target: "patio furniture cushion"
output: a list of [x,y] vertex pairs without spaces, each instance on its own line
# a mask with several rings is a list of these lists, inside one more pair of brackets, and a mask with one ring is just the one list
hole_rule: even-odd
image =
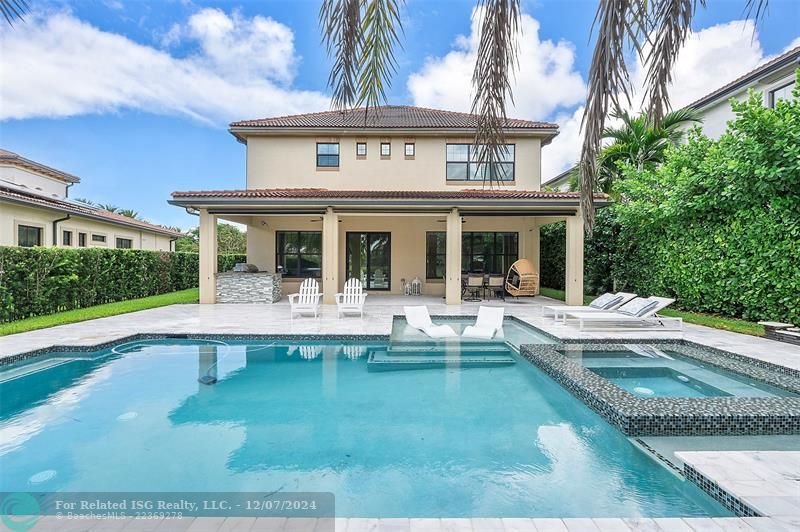
[[658,301],[648,298],[636,298],[617,309],[618,313],[635,317],[640,317],[646,315],[649,311],[658,306]]
[[623,298],[621,295],[609,293],[605,293],[589,303],[589,307],[600,309],[610,309],[622,300]]

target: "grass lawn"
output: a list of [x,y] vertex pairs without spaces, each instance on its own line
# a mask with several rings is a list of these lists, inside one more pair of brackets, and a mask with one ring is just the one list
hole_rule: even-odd
[[[756,336],[764,336],[764,328],[756,323],[734,318],[669,309],[666,309],[658,313],[664,316],[682,318],[684,322],[725,330],[738,333]],[[555,299],[561,300],[565,300],[565,291],[542,287],[540,290],[541,295]],[[587,303],[595,298],[592,296],[584,295],[584,302]]]
[[49,315],[34,317],[7,323],[0,323],[0,336],[18,333],[93,319],[111,316],[174,304],[197,303],[199,299],[199,292],[197,288],[131,300],[105,304],[81,309],[67,311]]

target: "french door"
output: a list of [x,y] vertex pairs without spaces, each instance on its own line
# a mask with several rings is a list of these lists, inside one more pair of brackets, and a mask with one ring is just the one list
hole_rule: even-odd
[[346,275],[348,279],[352,277],[360,279],[365,289],[378,290],[391,290],[391,234],[387,232],[346,232],[346,258],[347,262]]

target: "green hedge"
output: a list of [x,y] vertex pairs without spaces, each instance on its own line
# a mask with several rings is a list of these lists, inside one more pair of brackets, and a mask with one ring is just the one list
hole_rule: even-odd
[[[646,172],[624,167],[625,177],[614,187],[621,200],[613,207],[599,210],[594,235],[586,239],[585,292],[594,294],[615,288],[645,295],[662,295],[676,298],[676,306],[685,310],[731,316],[752,321],[770,320],[800,323],[800,91],[796,90],[797,101],[778,100],[774,109],[764,107],[760,96],[752,95],[749,101],[731,103],[737,117],[718,140],[707,139],[697,130],[690,135],[687,143],[668,151],[664,165]],[[564,223],[542,227],[541,237],[542,286],[564,288]]]
[[[113,302],[144,297],[196,287],[198,283],[198,255],[193,253],[175,253],[135,250],[88,248],[84,249],[0,247],[0,321],[8,321]],[[220,272],[230,270],[236,262],[246,262],[245,255],[219,255],[218,262]]]

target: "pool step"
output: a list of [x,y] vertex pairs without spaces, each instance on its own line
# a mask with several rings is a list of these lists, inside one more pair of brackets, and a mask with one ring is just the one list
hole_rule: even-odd
[[516,363],[515,359],[508,354],[504,355],[495,354],[491,355],[475,355],[443,354],[440,349],[439,354],[423,356],[416,354],[404,356],[396,354],[391,355],[386,351],[373,351],[369,356],[367,365],[369,371],[387,371],[421,369],[442,368],[450,366],[459,368],[482,367],[495,367],[512,365]]
[[4,371],[0,372],[0,384],[19,378],[41,371],[52,368],[72,362],[85,359],[72,358],[51,358],[27,364]]
[[425,357],[434,355],[457,356],[473,355],[494,356],[509,356],[509,349],[506,345],[497,343],[487,344],[465,344],[449,346],[424,344],[400,344],[392,343],[386,352],[391,356],[420,356]]

